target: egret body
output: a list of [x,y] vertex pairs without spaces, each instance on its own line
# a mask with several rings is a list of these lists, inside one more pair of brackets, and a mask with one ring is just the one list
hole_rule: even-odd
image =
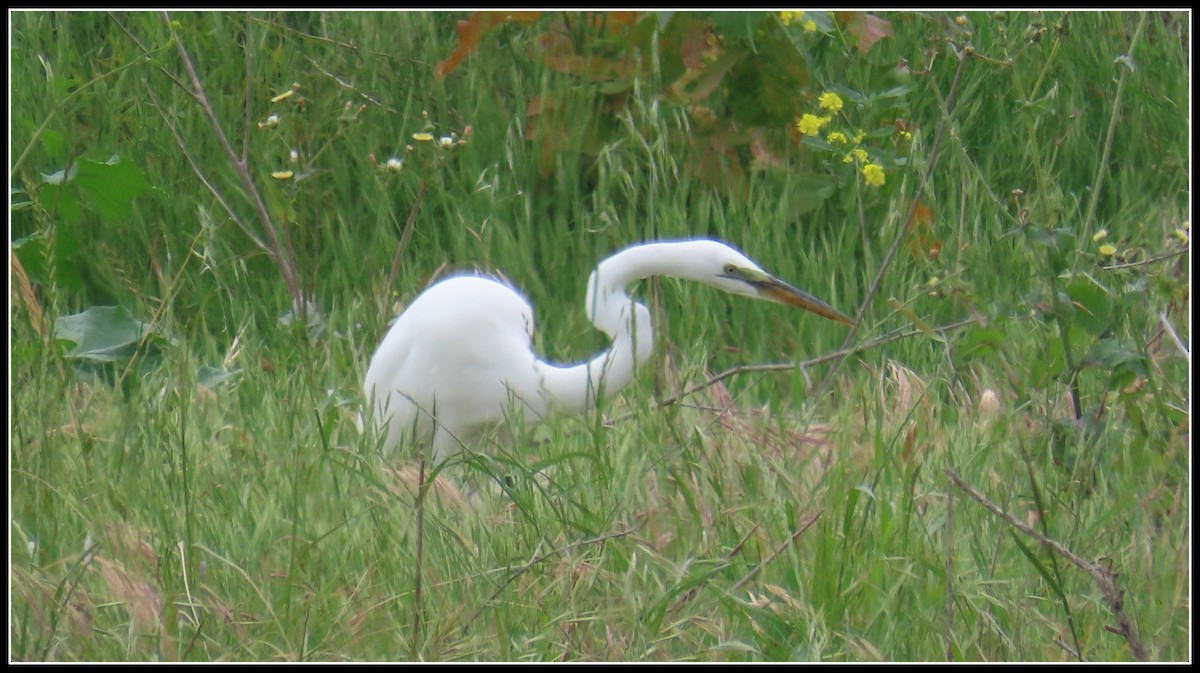
[[612,339],[612,346],[585,362],[561,366],[538,358],[532,349],[533,309],[525,298],[503,282],[476,275],[453,276],[439,281],[417,297],[392,326],[372,358],[365,380],[365,391],[375,424],[386,429],[385,448],[391,450],[408,441],[427,442],[437,463],[511,418],[536,423],[555,413],[583,413],[606,395],[613,395],[632,381],[636,367],[651,357],[653,341],[650,311],[627,294],[629,284],[651,276],[667,276],[700,282],[731,293],[793,305],[850,325],[852,320],[829,304],[768,274],[743,254],[720,242],[710,240],[658,241],[632,246],[599,263],[588,279],[585,309],[591,322]]

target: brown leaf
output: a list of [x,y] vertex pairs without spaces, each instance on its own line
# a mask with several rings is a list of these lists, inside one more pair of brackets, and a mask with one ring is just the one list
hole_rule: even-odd
[[711,29],[707,22],[691,22],[680,44],[680,56],[686,69],[699,70],[704,64],[703,56],[708,47],[708,39]]
[[933,217],[932,210],[923,203],[917,203],[912,216],[908,223],[908,230],[910,235],[908,246],[910,254],[915,257],[937,258],[943,245],[933,232]]
[[456,27],[459,37],[459,45],[447,58],[439,62],[435,68],[435,76],[440,80],[457,68],[465,58],[478,49],[483,38],[492,28],[503,23],[512,22],[528,25],[538,20],[542,13],[537,11],[517,12],[488,12],[479,11],[471,13],[468,18],[457,22]]
[[866,54],[879,40],[893,35],[893,29],[890,22],[874,15],[857,12],[843,12],[839,15],[848,25],[849,32],[857,38],[856,46],[860,54]]

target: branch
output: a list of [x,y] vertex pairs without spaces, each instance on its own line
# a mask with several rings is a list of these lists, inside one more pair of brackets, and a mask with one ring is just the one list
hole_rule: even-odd
[[234,151],[212,106],[190,56],[172,25],[169,13],[164,11],[162,17],[176,46],[192,84],[191,94],[198,103],[208,120],[227,159],[242,183],[262,223],[267,239],[266,249],[275,261],[283,276],[293,300],[294,310],[303,314],[306,305],[294,262],[283,248],[262,197],[248,169],[248,164]]
[[[707,380],[659,402],[659,408],[678,403],[682,399],[733,376],[739,374],[755,372],[790,371],[798,368],[802,369],[833,360],[838,360],[853,354],[902,339],[927,333],[926,330],[919,329],[907,330],[900,328],[889,333],[866,342],[847,348],[841,349],[797,363],[778,363],[739,365],[718,373]],[[935,328],[934,332],[940,333],[955,330],[965,326],[978,323],[978,319],[971,318]],[[617,420],[623,420],[632,417],[631,413]]]
[[1149,652],[1141,641],[1132,621],[1124,610],[1123,589],[1117,585],[1119,574],[1112,571],[1111,567],[1104,567],[1083,559],[1061,544],[1032,527],[1017,520],[968,484],[962,478],[954,469],[948,467],[943,470],[955,484],[973,499],[1011,526],[1033,538],[1041,544],[1069,561],[1077,567],[1091,575],[1101,590],[1118,625],[1114,627],[1106,624],[1105,629],[1124,637],[1131,648],[1136,659],[1143,662],[1149,660]]
[[503,581],[500,587],[495,590],[471,616],[467,623],[473,623],[478,619],[485,606],[493,601],[514,581],[526,572],[551,557],[560,554],[579,548],[603,543],[609,540],[625,537],[637,531],[642,525],[638,524],[615,532],[609,533],[593,538],[580,540],[551,550],[533,558]]
[[738,591],[748,583],[767,565],[771,562],[788,547],[796,542],[802,534],[806,532],[819,519],[824,510],[820,510],[810,515],[803,521],[798,529],[766,558],[756,566],[731,588],[730,593],[734,593]]

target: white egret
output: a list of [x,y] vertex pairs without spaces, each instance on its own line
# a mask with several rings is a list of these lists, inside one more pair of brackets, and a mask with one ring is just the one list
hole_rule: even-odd
[[554,413],[583,413],[605,395],[613,395],[631,382],[636,368],[651,356],[653,340],[650,311],[627,294],[627,285],[650,276],[667,276],[700,282],[734,294],[760,298],[803,308],[835,321],[852,324],[851,319],[827,303],[768,274],[744,255],[719,241],[707,240],[650,242],[630,247],[601,262],[589,276],[585,308],[590,321],[612,339],[612,346],[587,361],[571,365],[554,364],[538,358],[532,349],[533,309],[525,298],[503,282],[476,275],[446,277],[422,292],[396,320],[374,354],[365,379],[365,392],[377,427],[386,428],[385,448],[392,450],[407,440],[429,443],[435,463],[480,440],[483,434],[513,418],[536,423]]

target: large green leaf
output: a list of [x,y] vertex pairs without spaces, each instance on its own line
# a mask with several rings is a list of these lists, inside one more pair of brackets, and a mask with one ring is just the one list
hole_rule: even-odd
[[1074,321],[1094,336],[1099,336],[1112,326],[1114,296],[1088,275],[1079,275],[1071,279],[1066,288],[1066,292],[1075,310],[1073,317]]
[[128,359],[135,352],[137,345],[154,331],[150,323],[132,318],[122,307],[91,307],[81,313],[60,317],[56,322],[56,339],[73,343],[75,347],[67,353],[68,357],[99,362],[110,362]]
[[103,218],[126,218],[131,212],[133,200],[150,186],[140,169],[130,161],[115,156],[106,162],[87,160],[81,161],[76,182],[87,194]]

